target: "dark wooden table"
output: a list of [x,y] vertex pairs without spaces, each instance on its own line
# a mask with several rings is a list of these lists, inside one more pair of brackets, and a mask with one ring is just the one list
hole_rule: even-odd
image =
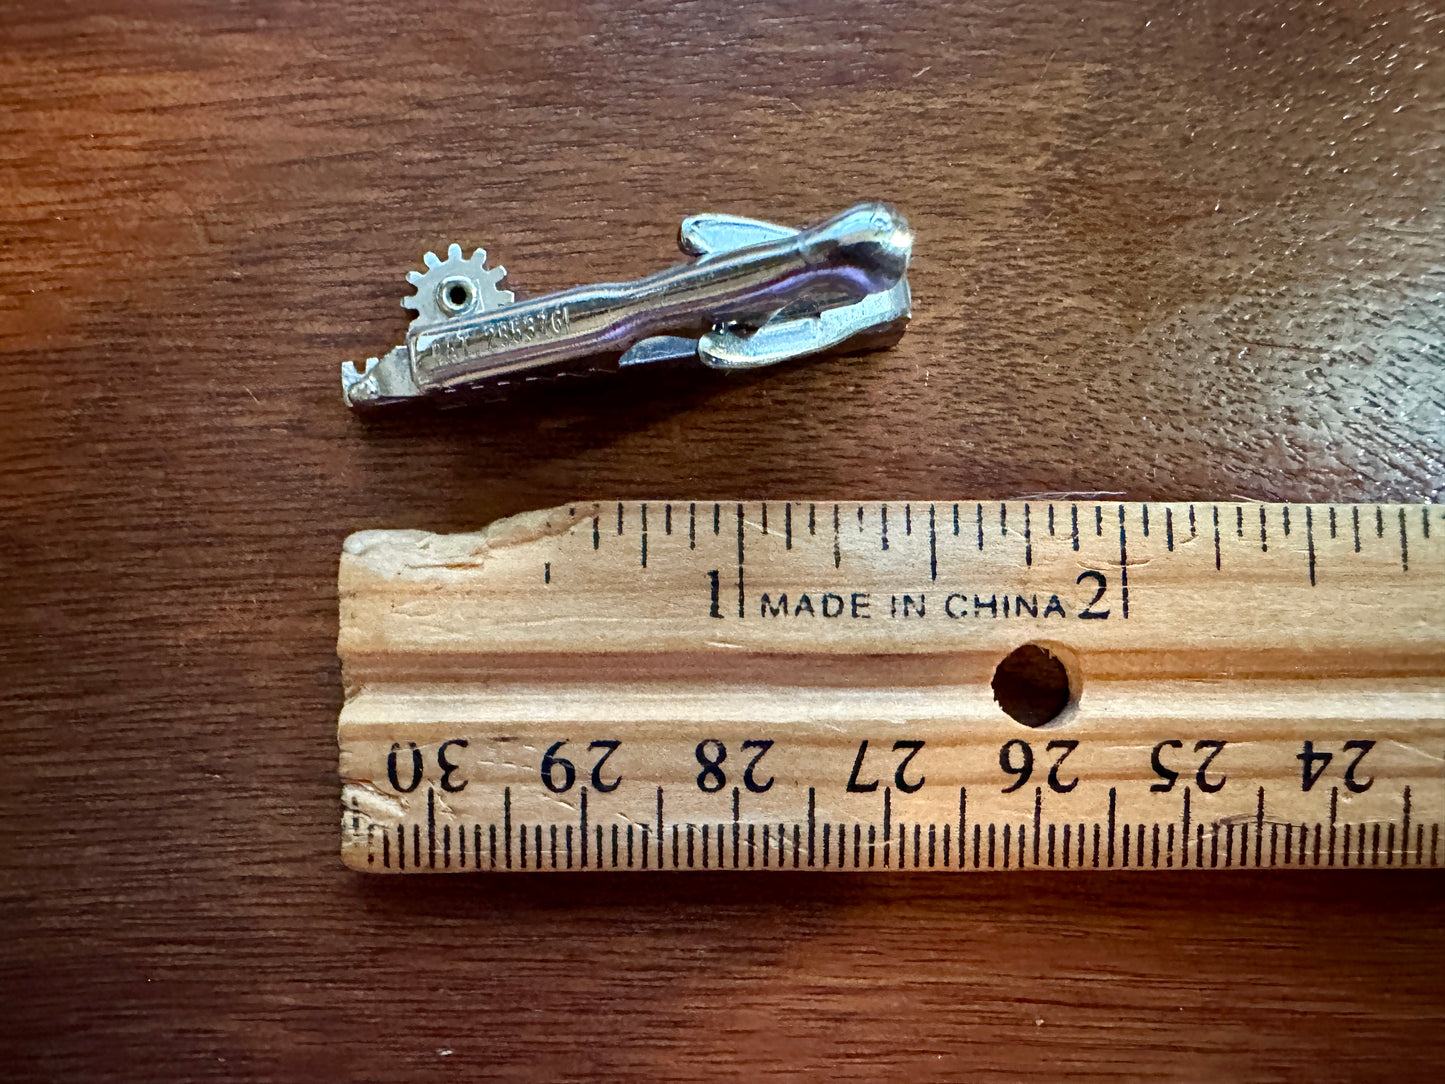
[[[335,567],[342,536],[362,526],[470,529],[517,510],[591,497],[986,497],[1103,492],[1133,499],[1440,500],[1445,491],[1445,126],[1445,21],[1437,4],[1415,2],[1015,3],[434,3],[74,4],[10,3],[0,39],[0,860],[0,1072],[9,1079],[317,1080],[746,1078],[820,1071],[836,1079],[1122,1075],[1183,1079],[1438,1079],[1445,1008],[1445,882],[1439,874],[570,876],[370,879],[343,871],[337,858]],[[429,246],[485,244],[527,293],[640,274],[668,263],[679,217],[711,209],[806,224],[868,195],[898,203],[917,227],[914,326],[892,352],[729,379],[607,382],[472,411],[359,422],[339,403],[338,364],[391,346],[405,329],[403,275]]]

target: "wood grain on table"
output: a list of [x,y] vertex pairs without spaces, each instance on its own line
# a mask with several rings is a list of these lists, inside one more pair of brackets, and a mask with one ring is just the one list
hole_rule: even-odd
[[[986,498],[1105,493],[1125,499],[1440,500],[1445,494],[1444,25],[1437,5],[1417,2],[867,3],[141,4],[11,3],[0,42],[0,833],[0,1049],[9,1079],[693,1079],[825,1072],[838,1079],[1118,1075],[1181,1079],[1433,1079],[1445,1014],[1445,881],[1436,873],[756,877],[740,874],[377,881],[346,872],[337,858],[337,560],[341,538],[360,527],[476,528],[501,515],[589,498]],[[429,247],[484,245],[523,293],[641,275],[671,262],[681,216],[719,210],[804,225],[866,196],[895,201],[917,229],[913,327],[893,351],[731,378],[601,380],[460,413],[408,412],[366,423],[341,407],[337,366],[400,341],[405,273]]]

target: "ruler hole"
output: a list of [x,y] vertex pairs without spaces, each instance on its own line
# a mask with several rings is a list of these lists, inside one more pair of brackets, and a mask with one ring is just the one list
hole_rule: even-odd
[[1032,643],[1017,648],[1000,662],[993,675],[992,688],[994,698],[1004,712],[1016,721],[1028,727],[1042,727],[1055,720],[1076,697],[1067,667],[1056,654],[1044,645]]

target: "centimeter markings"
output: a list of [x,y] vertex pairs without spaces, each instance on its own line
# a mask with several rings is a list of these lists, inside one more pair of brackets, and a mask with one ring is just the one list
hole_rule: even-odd
[[[501,821],[437,824],[435,788],[428,788],[426,823],[365,824],[366,864],[390,870],[733,869],[822,869],[1201,868],[1439,866],[1440,823],[1411,825],[1411,787],[1399,793],[1399,817],[1389,821],[1339,822],[1339,787],[1330,788],[1328,820],[1295,823],[1266,819],[1267,787],[1260,785],[1253,819],[1194,821],[1191,845],[1191,788],[1185,786],[1179,816],[1167,822],[1119,823],[1114,811],[1116,792],[1111,788],[1107,821],[1043,821],[1043,787],[1034,788],[1034,818],[1011,823],[969,821],[967,787],[959,787],[957,821],[910,823],[890,820],[891,788],[884,788],[880,819],[818,824],[813,788],[809,788],[807,822],[759,823],[740,820],[740,788],[733,787],[731,821],[670,823],[664,819],[665,788],[657,787],[655,823],[588,824],[586,787],[582,787],[576,821],[512,824],[510,787],[503,790]],[[349,813],[355,838],[363,836],[363,814],[354,798]]]
[[[1081,502],[761,503],[677,501],[575,505],[505,521],[476,536],[366,531],[348,540],[342,563],[342,653],[349,693],[341,721],[343,858],[354,868],[379,872],[571,869],[1181,869],[1438,866],[1445,804],[1445,523],[1440,506],[1147,504]],[[1042,643],[1066,662],[1072,703],[1053,724],[1030,730],[1002,714],[988,687],[998,659],[1025,642]]]

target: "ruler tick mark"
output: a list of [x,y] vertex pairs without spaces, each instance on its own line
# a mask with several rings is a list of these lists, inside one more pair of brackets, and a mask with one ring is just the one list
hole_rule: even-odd
[[738,617],[742,619],[745,615],[744,555],[744,506],[740,501],[736,506],[737,538],[738,594]]
[[1259,868],[1262,864],[1263,832],[1265,801],[1265,787],[1259,786],[1257,794],[1257,804],[1255,826],[1255,866]]
[[1259,509],[1260,533],[1261,552],[1268,552],[1267,539],[1266,510],[1262,504]]
[[1401,866],[1405,865],[1407,856],[1411,813],[1411,787],[1407,785],[1403,788],[1402,801],[1402,833]]
[[929,504],[929,535],[930,557],[930,581],[937,581],[937,549],[935,515],[935,505]]
[[429,787],[427,794],[428,858],[428,867],[434,869],[436,865],[436,825],[434,788]]
[[739,868],[739,847],[741,826],[740,825],[740,789],[735,786],[732,792],[732,833],[733,855],[733,868]]
[[1032,566],[1031,522],[1030,504],[1024,503],[1024,510],[1025,566]]
[[1181,867],[1187,867],[1189,863],[1189,838],[1191,789],[1186,785],[1183,794],[1181,841]]
[[1040,858],[1041,824],[1042,787],[1035,787],[1035,800],[1033,814],[1033,846],[1032,861],[1034,866],[1038,866]]
[[1143,537],[1149,537],[1149,509],[1147,503],[1141,504],[1141,529]]
[[[1122,610],[1122,617],[1127,620],[1129,613],[1128,559],[1124,504],[1119,504],[1118,509],[1120,544],[1121,592]],[[1110,844],[1112,849],[1112,837]]]
[[647,506],[645,502],[640,505],[640,561],[642,569],[647,567],[648,545],[648,535]]
[[1306,516],[1307,551],[1309,575],[1311,586],[1316,586],[1316,555],[1313,532],[1312,507],[1307,505],[1305,510]]
[[1399,530],[1402,571],[1408,572],[1409,568],[1406,517],[1406,510],[1402,507],[1399,511]]
[[1173,553],[1174,547],[1174,540],[1172,516],[1172,509],[1166,507],[1166,550]]
[[[808,857],[807,864],[809,868],[814,867],[815,834],[816,826],[815,787],[810,787],[808,794],[808,814],[807,818],[808,828]],[[826,858],[824,864],[826,865]]]
[[[882,830],[884,839],[883,848],[883,866],[889,866],[889,847],[891,839],[890,821],[891,807],[891,787],[884,787]],[[870,829],[870,844],[873,842]]]
[[[1215,568],[1217,572],[1221,570],[1220,528],[1219,519],[1219,511],[1217,505],[1213,507],[1214,543]],[[1185,846],[1187,850],[1187,833],[1186,831]]]
[[977,535],[977,546],[978,550],[982,551],[984,543],[983,528],[983,508],[981,503],[978,503],[976,507]]
[[[588,830],[587,803],[588,791],[585,785],[579,788],[580,859],[582,868],[586,868],[588,864]],[[568,868],[571,868],[571,826],[568,825]]]
[[1357,505],[1352,508],[1352,518],[1354,549],[1355,554],[1361,552],[1361,547],[1359,517],[1359,509]]
[[1096,533],[1096,537],[1102,537],[1103,532],[1102,523],[1102,504],[1095,504]]
[[888,539],[887,508],[886,503],[881,505],[880,510],[880,527],[881,549],[886,552],[889,548]]
[[791,551],[792,547],[792,502],[787,502],[784,506],[785,548]]
[[[963,868],[965,864],[965,848],[966,836],[965,832],[966,822],[966,787],[961,786],[959,792],[959,816],[958,855],[959,867]],[[945,845],[947,845],[947,835],[945,835]]]
[[1078,515],[1077,505],[1071,505],[1071,512],[1072,530],[1071,534],[1072,548],[1075,552],[1079,551],[1080,547]]

